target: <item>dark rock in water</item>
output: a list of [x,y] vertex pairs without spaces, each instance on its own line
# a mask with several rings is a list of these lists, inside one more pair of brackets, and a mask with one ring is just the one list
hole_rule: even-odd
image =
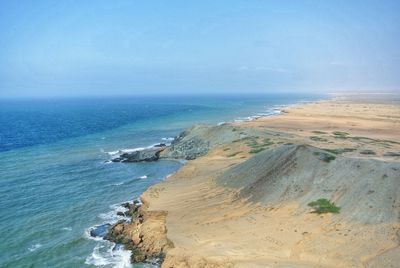
[[121,206],[125,208],[129,209],[131,205],[130,203],[126,202],[127,203],[122,203]]
[[120,162],[124,159],[120,157],[116,157],[118,158],[114,158],[110,161],[115,162]]
[[154,147],[166,147],[166,144],[162,143],[160,143],[153,146]]
[[139,201],[137,200],[136,200],[132,203],[125,203],[121,204],[121,206],[129,210],[124,213],[122,212],[117,212],[117,215],[122,216],[127,216],[131,217],[135,215],[139,209],[141,205]]
[[95,237],[100,237],[104,238],[107,234],[109,229],[111,226],[111,224],[107,223],[106,224],[100,225],[93,227],[90,231],[90,236]]
[[161,151],[162,151],[166,148],[165,144],[159,144],[158,146],[150,147],[152,148],[147,148],[130,152],[126,152],[122,153],[119,157],[112,159],[113,162],[135,162],[152,161],[156,161],[159,159]]

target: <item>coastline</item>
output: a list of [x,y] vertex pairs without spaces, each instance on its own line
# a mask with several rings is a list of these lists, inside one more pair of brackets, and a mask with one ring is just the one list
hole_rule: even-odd
[[[128,202],[132,203],[133,200],[116,203],[110,206],[111,211],[99,214],[98,217],[100,221],[92,226],[85,228],[85,238],[96,241],[97,245],[93,249],[92,253],[86,258],[85,263],[93,265],[102,265],[106,263],[112,264],[115,263],[119,265],[126,265],[126,267],[130,267],[127,263],[130,258],[130,250],[124,250],[120,243],[115,243],[103,240],[106,235],[107,228],[120,221],[129,222],[131,216],[123,215],[126,211],[124,204]],[[103,164],[109,164],[113,162],[140,162],[157,161],[159,157],[153,159],[140,156],[136,159],[135,154],[138,152],[144,152],[143,156],[145,156],[154,149],[160,149],[163,145],[170,146],[173,139],[172,135],[160,139],[159,143],[151,142],[149,146],[145,146],[137,143],[138,147],[121,147],[117,150],[113,148],[102,152],[108,155],[111,159],[105,160]],[[250,121],[259,118],[260,113],[267,116],[272,116],[277,113],[278,107],[287,107],[287,105],[279,104],[270,105],[264,104],[268,106],[259,107],[250,113],[257,116],[248,116],[245,121]],[[178,157],[168,157],[162,156],[161,160],[169,160],[161,165],[170,161],[176,162],[184,165],[188,160]],[[128,154],[135,157],[128,161],[126,158],[115,159],[124,154]],[[121,186],[124,182],[119,182],[112,185],[116,187],[128,187],[126,186]],[[213,120],[212,126],[219,125],[217,120]],[[299,101],[291,101],[289,105],[297,104]],[[173,173],[162,177],[167,178],[176,172],[176,169]],[[136,179],[145,179],[141,176]],[[160,163],[154,163],[156,166]],[[233,118],[230,123],[234,122]],[[151,260],[150,263],[155,264]]]
[[[309,266],[336,267],[357,266],[377,258],[373,250],[368,251],[370,256],[360,263],[354,260],[355,256],[362,258],[351,250],[342,262],[333,257],[321,261],[306,250],[296,249],[294,255],[292,247],[285,248],[290,242],[275,237],[276,231],[257,225],[268,217],[268,222],[275,218],[273,225],[284,219],[291,223],[295,233],[300,232],[298,222],[314,223],[314,232],[302,231],[300,240],[294,233],[299,243],[316,240],[317,235],[324,236],[325,229],[317,228],[318,225],[334,226],[340,231],[343,227],[337,226],[355,226],[353,220],[349,217],[338,220],[336,216],[325,215],[318,222],[308,214],[299,218],[292,216],[308,210],[297,199],[272,206],[253,201],[247,197],[240,197],[238,189],[221,185],[217,180],[228,170],[245,162],[262,151],[273,150],[286,144],[305,144],[326,150],[337,158],[382,161],[398,164],[400,157],[387,155],[388,151],[384,151],[389,142],[395,154],[399,150],[400,138],[393,132],[400,126],[397,118],[383,126],[379,120],[372,120],[380,129],[375,136],[363,128],[363,119],[353,116],[346,116],[342,126],[338,120],[332,122],[332,117],[344,119],[337,113],[330,116],[317,108],[333,106],[332,109],[337,110],[337,105],[351,109],[359,105],[354,102],[343,103],[339,100],[330,100],[310,103],[285,109],[280,116],[258,118],[249,122],[230,123],[210,128],[228,128],[228,132],[239,132],[243,136],[238,143],[237,136],[222,140],[217,138],[216,133],[226,135],[226,130],[206,130],[207,138],[218,140],[206,154],[197,156],[195,160],[190,161],[165,181],[150,187],[141,197],[143,204],[130,224],[118,223],[113,229],[122,240],[132,242],[136,249],[140,249],[139,258],[133,261],[142,261],[149,257],[165,258],[162,267],[190,267],[197,265],[208,267],[233,267],[265,265],[272,266],[292,265],[294,267]],[[243,239],[243,229],[246,224],[255,224],[257,232],[252,233],[244,232],[250,237]],[[382,243],[378,246],[388,248],[384,252],[391,252],[397,248],[397,243]],[[398,229],[398,222],[393,224],[386,224],[384,228],[391,236],[396,235],[390,228]],[[357,223],[359,230],[376,232],[375,227]],[[252,244],[269,249],[270,253],[261,254]],[[341,152],[337,149],[348,149],[347,145],[355,143],[359,146]],[[370,147],[374,154],[364,153],[365,143]],[[260,144],[259,137],[253,138],[261,132],[264,136],[264,144]],[[364,103],[360,105],[371,105],[374,114],[378,104]],[[267,233],[260,243],[257,233]],[[398,112],[398,103],[390,108],[382,107],[387,110],[394,109]],[[356,241],[360,247],[365,247],[365,240]],[[221,235],[228,226],[232,234]],[[310,122],[304,122],[304,118],[311,117],[317,120]],[[357,120],[357,125],[348,124],[352,120]],[[208,229],[213,225],[219,232]],[[360,140],[361,134],[368,134]],[[287,240],[290,235],[283,233]],[[340,237],[343,244],[347,240]],[[314,233],[310,238],[309,233]],[[371,122],[370,116],[367,121]]]

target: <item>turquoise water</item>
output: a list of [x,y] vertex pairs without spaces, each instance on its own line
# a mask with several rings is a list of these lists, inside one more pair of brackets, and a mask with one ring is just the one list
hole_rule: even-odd
[[[119,98],[107,99],[27,100],[0,101],[0,238],[0,267],[132,267],[129,263],[129,253],[109,242],[91,238],[87,232],[93,226],[118,220],[116,211],[121,210],[120,203],[137,198],[151,185],[161,181],[168,175],[176,171],[182,164],[176,161],[162,161],[147,163],[109,163],[110,152],[122,149],[141,147],[164,141],[164,138],[173,137],[185,128],[195,123],[206,123],[215,124],[261,113],[265,114],[274,113],[276,106],[312,100],[322,97],[313,95],[269,95],[257,96],[208,96]],[[135,265],[141,267],[147,265]]]

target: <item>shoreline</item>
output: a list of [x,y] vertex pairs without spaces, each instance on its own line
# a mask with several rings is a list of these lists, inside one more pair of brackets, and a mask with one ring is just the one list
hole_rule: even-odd
[[[116,262],[125,263],[128,257],[127,253],[132,251],[121,248],[122,243],[115,243],[105,238],[107,236],[106,229],[118,223],[124,222],[125,223],[131,223],[130,219],[131,215],[122,215],[122,212],[127,212],[124,209],[124,204],[136,201],[136,199],[112,205],[112,211],[108,212],[107,215],[113,211],[115,214],[112,220],[107,220],[89,227],[85,231],[85,238],[96,241],[107,241],[114,243],[111,247],[115,253],[116,258],[122,258]],[[156,148],[163,147],[165,148],[171,146],[171,143],[178,135],[173,138],[170,137],[166,138],[162,138],[160,143],[156,143],[151,145],[130,149],[120,149],[113,151],[105,152],[112,158],[104,162],[108,164],[114,162],[141,162],[163,160],[172,161],[176,161],[182,164],[180,168],[171,174],[164,177],[164,181],[177,172],[189,161],[185,159],[172,157],[158,159],[158,156],[154,159],[145,159],[138,161],[114,161],[115,158],[119,158],[123,154],[135,154],[136,152],[151,151]],[[232,121],[215,124],[218,125],[232,124],[240,122],[248,122],[261,118],[259,117],[267,117],[276,116],[282,113],[282,110],[295,105],[300,105],[305,102],[307,103],[315,101],[303,101],[281,105],[275,105],[260,112],[256,112],[255,115],[246,117],[246,119],[232,119]],[[86,258],[86,262],[93,264],[99,262],[95,259],[109,258],[109,256],[101,256],[100,253],[96,253],[96,249],[99,245],[93,250],[92,255]],[[149,264],[156,264],[152,259]]]
[[[125,252],[132,252],[132,245],[128,245],[128,249],[121,249],[118,245],[123,245],[123,242],[119,242],[109,237],[109,231],[100,234],[92,235],[92,231],[99,228],[102,229],[111,227],[121,223],[131,223],[133,220],[133,215],[126,214],[123,218],[116,217],[115,221],[111,222],[106,221],[100,224],[89,227],[85,232],[87,238],[97,241],[105,240],[116,244],[112,247],[115,249],[122,250],[118,255],[121,255],[126,260],[126,256]],[[232,119],[232,121],[218,123],[217,126],[228,125],[254,121],[263,118],[278,116],[285,112],[286,109],[300,105],[321,101],[322,100],[314,100],[310,101],[301,101],[284,105],[275,105],[268,109],[274,112],[258,112],[254,115],[243,118]],[[141,147],[130,149],[121,149],[114,151],[107,152],[112,158],[105,163],[120,162],[113,159],[119,159],[121,155],[125,153],[133,153],[140,151],[152,150],[157,147],[164,146],[167,148],[171,146],[171,143],[180,135],[178,135],[173,138],[162,138],[162,142],[143,147]],[[148,161],[166,160],[169,161],[176,161],[182,164],[180,168],[171,174],[165,175],[164,181],[178,172],[184,167],[189,160],[177,158],[163,158],[159,159],[157,158]],[[118,204],[113,205],[123,208],[125,204],[131,203],[132,204],[139,200],[139,208],[142,204],[139,196],[138,198]],[[162,263],[159,259],[158,261],[151,260],[145,263],[147,263],[160,265]],[[116,214],[118,217],[120,212],[117,208],[113,210],[117,212]],[[132,220],[128,218],[132,216]],[[133,161],[136,162],[142,162],[140,161]]]
[[[222,223],[235,226],[232,217],[237,221],[248,220],[247,213],[254,214],[251,218],[262,217],[253,210],[264,210],[263,206],[237,196],[238,190],[216,184],[216,180],[228,170],[252,159],[262,151],[275,150],[272,148],[279,148],[290,141],[294,141],[298,144],[308,144],[329,150],[325,147],[348,145],[345,143],[362,143],[375,148],[374,154],[363,153],[362,148],[358,148],[342,152],[334,151],[324,151],[339,159],[335,162],[344,159],[357,159],[370,161],[373,159],[380,162],[384,159],[385,162],[396,163],[400,161],[398,156],[385,156],[383,152],[378,151],[389,145],[400,152],[399,146],[400,142],[396,133],[392,134],[395,140],[382,139],[363,137],[374,141],[368,144],[368,140],[360,140],[358,136],[354,136],[353,131],[356,135],[363,128],[357,129],[354,125],[351,133],[345,134],[327,134],[326,129],[341,129],[341,126],[325,124],[311,122],[311,128],[315,129],[310,132],[309,125],[303,123],[305,129],[300,129],[298,125],[282,128],[282,120],[293,124],[291,117],[302,115],[304,109],[310,112],[309,106],[343,105],[339,100],[330,100],[310,103],[288,109],[288,112],[275,117],[260,118],[249,122],[233,123],[221,126],[213,126],[211,130],[191,129],[197,135],[203,131],[207,133],[226,135],[227,129],[232,132],[238,132],[234,128],[239,127],[241,132],[247,134],[240,140],[255,136],[255,132],[264,131],[270,140],[261,146],[258,141],[252,140],[251,146],[230,137],[226,140],[211,144],[209,151],[205,154],[197,157],[182,167],[172,176],[160,183],[152,186],[141,195],[143,205],[139,212],[140,217],[133,219],[132,224],[119,225],[118,235],[134,243],[136,247],[150,256],[166,256],[163,267],[174,267],[179,264],[186,263],[187,267],[200,264],[209,265],[215,267],[241,267],[241,263],[259,262],[273,266],[274,262],[298,266],[304,265],[320,265],[324,267],[329,267],[334,263],[338,268],[351,262],[338,262],[334,259],[317,264],[314,259],[306,261],[299,257],[295,260],[277,256],[273,257],[268,253],[269,258],[261,260],[255,257],[253,261],[237,258],[238,252],[233,255],[225,253],[218,257],[210,257],[216,253],[207,253],[209,247],[213,248],[213,252],[218,252],[218,247],[209,245],[215,238],[204,244],[201,238],[209,234],[197,226],[200,222],[211,222],[205,225],[206,230],[213,220],[217,226]],[[194,223],[189,220],[183,221],[177,219],[177,214],[185,218],[185,214],[191,214],[184,204],[173,202],[172,198],[192,204],[192,199],[188,199],[188,194],[196,200],[200,197],[208,196],[203,202],[212,204],[202,209],[204,216],[191,215],[195,218],[199,218],[199,223]],[[282,218],[284,214],[300,213],[298,205],[282,203],[275,216]],[[253,242],[268,246],[274,245],[279,248],[285,247],[287,241],[281,241],[272,235],[260,242],[256,237]],[[245,242],[237,241],[237,235],[233,235],[221,245],[233,243],[241,244]],[[319,131],[320,139],[306,139],[304,132],[308,134]],[[221,211],[225,211],[227,215],[234,213],[226,219],[221,216],[216,216],[215,206]],[[329,225],[333,224],[328,222],[332,220],[337,223],[334,217],[327,215],[323,220]],[[193,246],[200,249],[190,253],[181,249]],[[228,154],[224,153],[233,149],[226,146],[236,146],[239,151]],[[389,132],[387,128],[380,131],[380,136],[387,136]],[[222,259],[229,259],[232,263],[223,264]],[[319,114],[327,123],[327,115]],[[255,249],[251,249],[241,250],[244,254]],[[250,150],[252,146],[257,147],[254,154]],[[354,224],[352,220],[346,219],[347,224]],[[361,225],[358,228],[376,228]],[[146,260],[146,256],[142,255],[140,261]],[[244,215],[236,215],[241,209]],[[232,213],[231,206],[235,207],[236,211]],[[219,135],[208,137],[213,140]],[[187,234],[190,236],[183,239],[183,234]],[[185,194],[185,200],[178,199]],[[399,126],[396,120],[396,126],[394,130]],[[312,217],[306,220],[313,221]],[[206,193],[201,189],[207,189]],[[361,240],[360,246],[364,246]],[[383,145],[379,142],[388,143]],[[221,236],[217,235],[216,240]],[[209,210],[209,206],[214,208]],[[317,109],[315,112],[320,113]],[[322,230],[318,231],[323,234]],[[320,128],[324,130],[316,130]]]

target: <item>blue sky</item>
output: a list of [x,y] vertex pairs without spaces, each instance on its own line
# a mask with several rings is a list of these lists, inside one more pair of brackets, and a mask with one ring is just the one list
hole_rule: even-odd
[[330,92],[343,90],[362,91],[398,91],[400,80],[400,1],[357,0],[313,1],[232,1],[94,1],[28,1],[0,0],[0,97],[106,95],[188,93],[198,93],[298,91]]

